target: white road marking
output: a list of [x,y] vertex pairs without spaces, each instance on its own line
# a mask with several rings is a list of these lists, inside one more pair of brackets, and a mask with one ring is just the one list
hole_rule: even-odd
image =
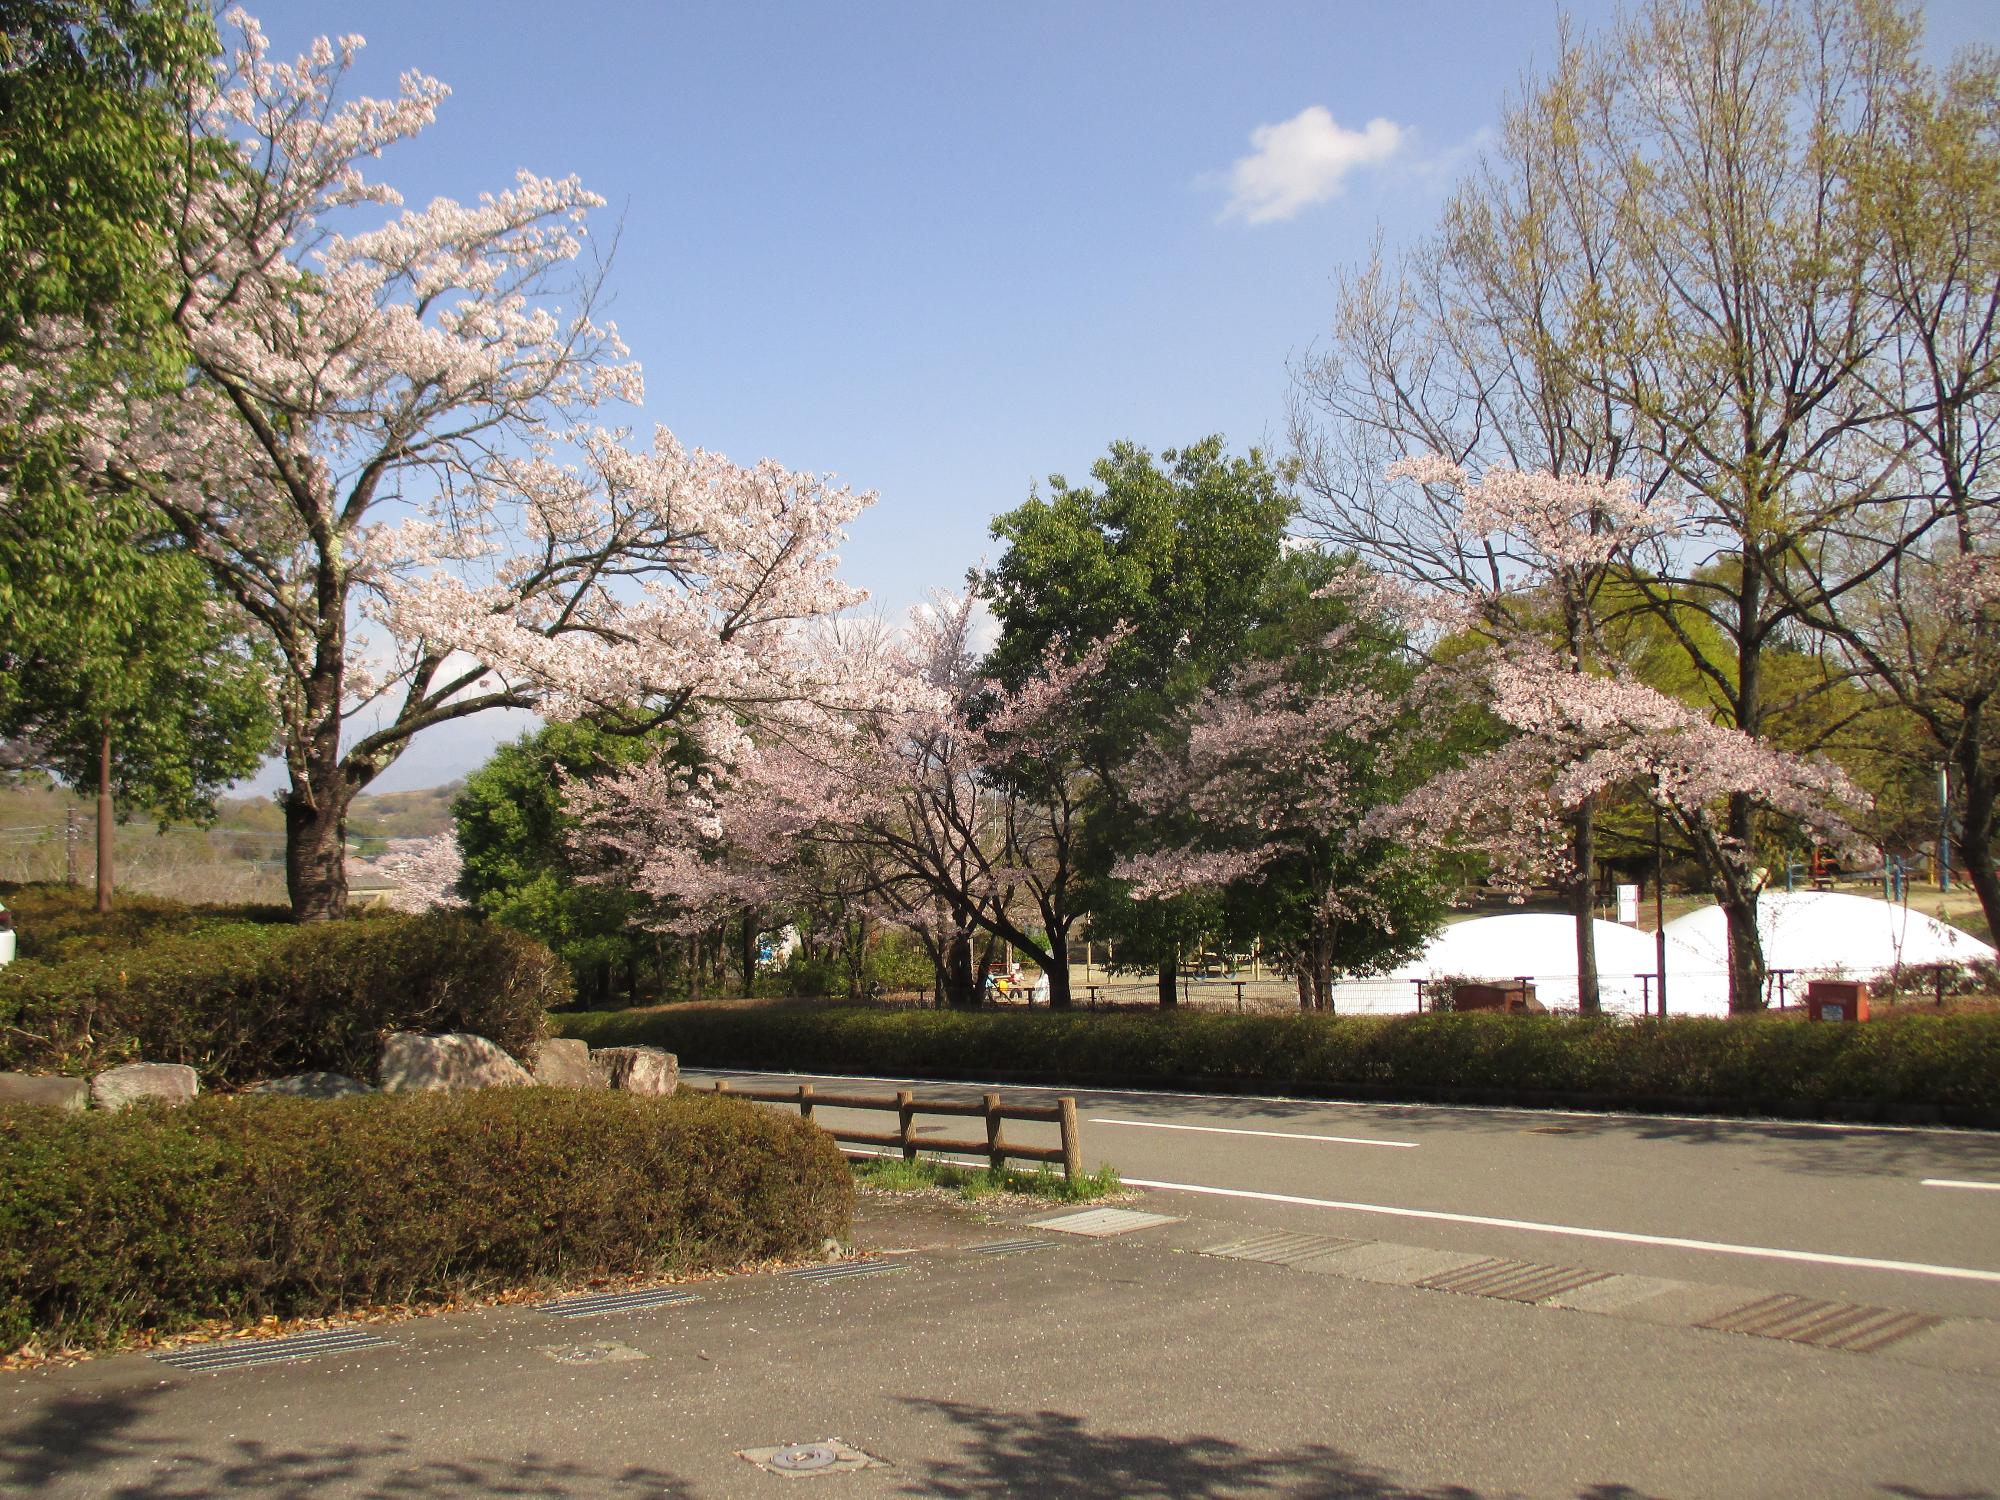
[[1987,1182],[1967,1180],[1939,1179],[1923,1179],[1921,1185],[1928,1187],[1971,1190],[1978,1190],[2000,1192],[2000,1182]]
[[1418,1143],[1375,1139],[1237,1128],[1203,1126],[1099,1117],[1089,1117],[1086,1123],[1106,1125],[1280,1139],[1414,1150]]
[[2000,1284],[2000,1271],[1721,1242],[1519,1220],[1471,1214],[1322,1199],[1269,1192],[1127,1178],[1122,1179],[1127,1186],[1245,1199],[1393,1217],[1484,1226],[1571,1237],[1649,1245],[1727,1255],[1778,1260]]

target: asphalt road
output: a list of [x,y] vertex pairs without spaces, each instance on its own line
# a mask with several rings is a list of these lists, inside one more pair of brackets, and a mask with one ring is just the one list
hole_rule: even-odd
[[[1225,1096],[998,1087],[1004,1096],[1041,1101],[1067,1091],[1078,1100],[1087,1166],[1110,1162],[1129,1181],[1174,1194],[1188,1210],[1219,1220],[1537,1260],[1560,1259],[1610,1271],[1757,1286],[1953,1315],[2000,1319],[2000,1136],[1975,1132],[1414,1106],[1384,1106]],[[893,1094],[897,1080],[815,1076],[818,1089]],[[789,1084],[805,1075],[689,1072],[691,1083],[723,1076],[745,1086]],[[977,1098],[980,1087],[902,1081],[921,1097]],[[918,1121],[920,1131],[963,1138],[968,1122],[943,1117]],[[885,1116],[820,1110],[820,1117],[881,1131]],[[1053,1142],[1053,1127],[1008,1126],[1028,1143]]]
[[[192,1374],[134,1353],[0,1378],[0,1495],[188,1500],[215,1495],[442,1500],[500,1495],[658,1497],[854,1496],[1353,1497],[1357,1500],[1643,1500],[1711,1496],[1724,1500],[2000,1500],[1999,1192],[1923,1186],[1924,1180],[2000,1181],[1998,1142],[1960,1132],[1858,1130],[1102,1093],[1081,1095],[1086,1153],[1154,1186],[1129,1207],[1156,1215],[1111,1238],[1082,1237],[1047,1222],[1072,1211],[1016,1201],[994,1209],[869,1195],[856,1228],[864,1275],[745,1274],[693,1284],[688,1301],[572,1319],[517,1304],[372,1326],[382,1343],[295,1362]],[[786,1478],[742,1455],[833,1440],[880,1460],[880,1468]],[[1856,1316],[1893,1323],[1864,1347],[1826,1347]],[[1742,1313],[1808,1295],[1809,1315],[1777,1327]]]

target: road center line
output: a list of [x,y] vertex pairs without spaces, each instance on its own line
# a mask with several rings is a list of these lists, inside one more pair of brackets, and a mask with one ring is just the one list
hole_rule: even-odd
[[1203,1126],[1102,1117],[1089,1117],[1087,1123],[1092,1124],[1270,1138],[1398,1149],[1414,1149],[1418,1143],[1353,1137],[1235,1128]]
[[1927,1187],[2000,1192],[2000,1182],[1988,1182],[1968,1180],[1938,1179],[1923,1179],[1920,1184]]
[[2000,1284],[2000,1271],[1720,1242],[1520,1220],[1506,1218],[1315,1198],[1259,1191],[1127,1178],[1126,1186],[1263,1201],[1400,1218],[1504,1228],[1545,1234],[1657,1246],[1741,1257],[1759,1258]]

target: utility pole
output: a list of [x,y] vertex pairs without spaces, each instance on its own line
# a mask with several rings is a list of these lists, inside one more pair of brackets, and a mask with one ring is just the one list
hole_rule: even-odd
[[1938,790],[1940,823],[1938,844],[1940,893],[1947,893],[1950,888],[1950,845],[1949,780],[1947,766],[1940,765],[1938,776]]
[[1655,937],[1659,1014],[1663,1019],[1667,1013],[1667,974],[1663,908],[1663,835],[1660,808],[1654,807],[1655,859],[1654,877],[1656,932]]
[[97,804],[97,854],[96,909],[100,914],[112,911],[114,831],[111,780],[111,730],[108,720],[101,724],[99,750]]

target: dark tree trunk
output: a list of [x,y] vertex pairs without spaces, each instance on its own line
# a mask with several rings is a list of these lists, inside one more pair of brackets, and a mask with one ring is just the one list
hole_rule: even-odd
[[1577,979],[1579,1012],[1597,1015],[1602,1007],[1594,935],[1595,908],[1594,805],[1587,799],[1571,816],[1572,856],[1576,867],[1570,893],[1576,927]]
[[296,922],[336,921],[346,915],[348,902],[345,855],[348,798],[336,771],[332,786],[317,792],[295,787],[282,798],[286,829],[287,888]]
[[1051,931],[1048,936],[1050,961],[1043,966],[1049,982],[1049,1002],[1052,1009],[1067,1010],[1073,1007],[1073,997],[1068,959],[1068,938],[1066,928],[1061,931]]
[[115,828],[111,768],[111,733],[108,721],[101,726],[98,763],[96,855],[96,911],[101,914],[111,912],[114,886],[114,842]]
[[1727,925],[1730,996],[1731,1014],[1752,1013],[1763,1010],[1766,968],[1757,927],[1757,893],[1748,890],[1741,898],[1722,902]]
[[969,930],[960,930],[951,936],[946,953],[943,994],[947,1004],[956,1007],[970,1007],[978,1004],[979,998],[974,971],[972,936]]
[[757,934],[754,912],[747,910],[742,915],[740,938],[740,954],[743,976],[743,996],[754,997],[757,968]]
[[1178,957],[1176,955],[1161,961],[1158,968],[1157,991],[1159,1004],[1162,1009],[1173,1009],[1179,1005],[1178,985],[1179,975]]
[[2000,782],[1981,761],[1980,747],[1968,737],[1960,746],[1957,754],[1959,777],[1964,803],[1957,843],[1969,882],[1978,896],[1991,938],[2000,940],[2000,874],[1996,874],[1994,851],[1996,834],[2000,829]]
[[1295,975],[1300,1007],[1301,1011],[1310,1011],[1313,1007],[1312,980],[1306,968],[1302,962]]

